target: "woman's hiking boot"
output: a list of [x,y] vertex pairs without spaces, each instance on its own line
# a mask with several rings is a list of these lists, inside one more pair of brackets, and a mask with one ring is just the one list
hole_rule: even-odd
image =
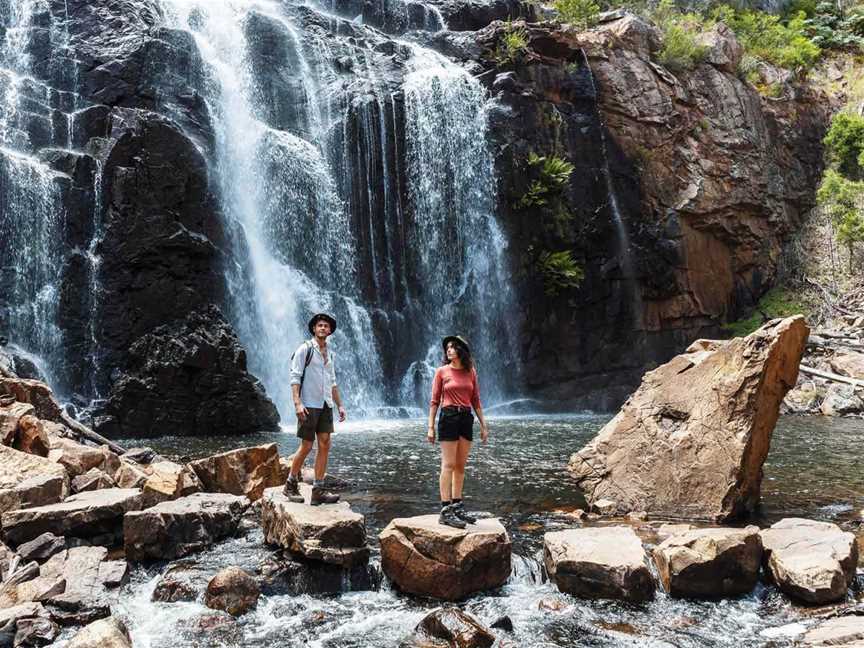
[[474,524],[477,522],[477,518],[473,517],[465,511],[464,504],[462,501],[457,503],[452,505],[452,506],[457,517],[468,524]]
[[313,485],[310,501],[310,505],[315,506],[322,504],[333,504],[338,502],[341,497],[337,494],[331,493],[323,489],[323,487]]
[[462,529],[466,528],[466,523],[461,519],[460,519],[456,513],[454,505],[451,504],[442,508],[439,518],[439,524],[455,528]]
[[292,478],[289,476],[283,489],[283,494],[288,497],[289,501],[296,503],[301,503],[305,500],[299,491],[299,480]]

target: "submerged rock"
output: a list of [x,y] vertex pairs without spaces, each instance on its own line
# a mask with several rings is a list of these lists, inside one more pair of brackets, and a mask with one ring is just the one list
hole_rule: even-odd
[[367,563],[369,558],[364,516],[353,512],[347,502],[315,506],[304,503],[293,503],[284,495],[280,487],[267,489],[261,501],[261,522],[266,542],[277,545],[296,555],[312,560],[319,561],[347,568]]
[[860,648],[864,643],[864,616],[851,615],[829,619],[820,623],[806,632],[801,640],[801,644],[805,646],[823,647],[828,646],[839,648]]
[[124,543],[127,559],[132,560],[153,560],[178,558],[206,548],[221,539],[236,533],[241,517],[250,503],[245,497],[218,493],[197,493],[180,499],[164,502],[142,511],[131,511],[125,514],[123,522]]
[[495,642],[495,635],[477,619],[468,613],[456,608],[442,608],[433,611],[423,618],[415,629],[411,646],[423,646],[463,648],[490,648]]
[[796,518],[786,518],[759,533],[765,550],[764,558],[766,569],[771,578],[784,593],[796,599],[813,604],[822,604],[844,599],[855,576],[859,550],[854,534],[842,531],[836,524]]
[[409,593],[446,600],[460,600],[474,593],[499,587],[509,579],[511,567],[511,540],[498,519],[482,519],[464,529],[457,529],[439,524],[437,514],[406,518],[396,518],[379,534],[382,569],[389,579],[402,590]]
[[754,510],[759,501],[763,466],[784,395],[795,383],[808,332],[803,316],[771,321],[747,337],[723,342],[699,341],[666,364],[646,374],[639,389],[628,400],[621,410],[587,446],[571,457],[569,467],[592,503],[605,497],[616,500],[619,512],[636,511],[724,521]]
[[239,616],[256,607],[260,593],[260,589],[254,578],[238,567],[230,567],[221,571],[209,582],[205,595],[205,604],[211,608],[225,611],[234,616]]
[[275,443],[243,448],[222,453],[192,462],[189,465],[199,478],[205,491],[230,493],[236,495],[244,495],[253,501],[260,499],[265,489],[277,486],[281,486],[284,482],[282,470],[279,461],[278,449]]
[[259,580],[263,595],[335,595],[345,592],[375,590],[379,588],[381,580],[380,570],[376,566],[369,564],[358,564],[348,568],[336,565],[286,556],[273,556],[258,566]]
[[5,536],[10,542],[17,544],[31,540],[43,533],[50,532],[58,536],[89,537],[103,534],[119,537],[122,532],[123,515],[129,511],[140,509],[144,503],[141,491],[137,489],[125,489],[111,488],[76,494],[59,503],[39,507],[20,509],[5,512],[2,516],[2,524]]
[[679,597],[712,599],[743,594],[752,591],[758,580],[762,557],[762,544],[757,526],[749,526],[743,529],[725,528],[688,530],[668,538],[653,550],[653,554],[664,589],[672,596]]
[[641,602],[652,599],[655,591],[655,584],[647,563],[647,557],[641,541],[630,526],[611,526],[576,529],[547,533],[544,537],[544,562],[549,575],[561,591],[581,597],[593,599],[606,598]]

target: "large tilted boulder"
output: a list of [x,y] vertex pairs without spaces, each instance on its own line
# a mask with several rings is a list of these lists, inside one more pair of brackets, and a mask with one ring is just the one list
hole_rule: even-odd
[[42,457],[25,453],[5,446],[0,445],[0,512],[55,503],[65,498],[69,492],[69,477],[65,467]]
[[598,599],[603,598],[642,602],[654,597],[655,584],[648,566],[647,557],[641,541],[632,528],[625,526],[583,528],[547,533],[544,537],[544,562],[550,578],[560,590],[583,598]]
[[261,521],[266,543],[280,546],[295,555],[311,560],[319,561],[348,568],[368,562],[369,554],[364,518],[361,514],[353,512],[347,502],[312,507],[304,503],[293,503],[284,495],[280,487],[267,489],[261,500]]
[[604,498],[614,501],[619,512],[636,511],[723,521],[751,512],[759,501],[763,466],[783,397],[795,383],[809,329],[801,316],[771,321],[749,336],[728,341],[697,341],[684,353],[645,375],[641,385],[617,414],[588,445],[570,458],[569,467],[591,503]]
[[171,501],[166,501],[144,510],[125,513],[123,524],[126,556],[129,560],[168,559],[177,558],[206,548],[219,540],[235,533],[243,513],[249,505],[248,499],[242,496],[214,493],[199,493]]
[[203,485],[195,472],[190,467],[164,460],[153,463],[148,466],[150,473],[142,488],[145,493],[149,494],[157,500],[174,499],[203,491]]
[[387,577],[402,590],[414,594],[452,601],[463,599],[473,593],[501,587],[509,578],[511,567],[511,540],[498,519],[484,519],[461,530],[438,524],[438,515],[426,515],[409,518],[397,518],[391,521],[379,536],[382,568]]
[[92,622],[77,633],[67,645],[67,648],[132,648],[132,641],[128,630],[123,622],[113,616]]
[[789,596],[808,603],[820,604],[843,600],[855,576],[859,550],[854,534],[842,531],[836,524],[796,518],[786,518],[760,532],[765,551],[764,558],[766,570],[779,589]]
[[653,554],[664,589],[671,595],[677,597],[713,599],[749,593],[755,586],[758,579],[762,557],[762,545],[757,527],[749,526],[743,529],[729,528],[692,529],[668,538],[654,549]]
[[415,628],[409,646],[436,648],[440,646],[464,648],[491,648],[495,642],[495,635],[477,619],[471,615],[457,608],[440,608],[431,612],[422,619]]
[[245,495],[254,502],[261,497],[265,489],[284,484],[283,473],[279,463],[278,449],[275,443],[238,449],[194,461],[189,464],[203,484],[203,490],[210,492],[223,492],[239,495]]
[[2,513],[2,525],[5,538],[13,544],[19,544],[33,539],[47,531],[57,535],[90,538],[97,535],[118,536],[122,533],[122,525],[123,517],[126,512],[141,509],[145,501],[139,489],[124,489],[112,488],[85,492],[74,495],[62,502],[38,507],[13,510]]

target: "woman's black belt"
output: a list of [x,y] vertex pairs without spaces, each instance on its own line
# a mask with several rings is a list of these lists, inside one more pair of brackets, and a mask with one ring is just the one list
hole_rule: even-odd
[[471,413],[471,407],[467,406],[449,405],[451,406],[443,406],[442,411],[450,412],[467,413]]

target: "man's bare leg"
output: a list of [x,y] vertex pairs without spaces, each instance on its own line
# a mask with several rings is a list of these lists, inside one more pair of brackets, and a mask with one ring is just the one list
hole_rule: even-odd
[[308,441],[304,439],[301,439],[297,450],[294,455],[290,471],[292,476],[296,476],[299,481],[301,476],[302,467],[308,455],[311,451],[313,446],[313,441]]
[[317,451],[314,466],[314,476],[316,481],[322,481],[325,477],[331,442],[331,435],[328,433],[316,433],[317,443]]

